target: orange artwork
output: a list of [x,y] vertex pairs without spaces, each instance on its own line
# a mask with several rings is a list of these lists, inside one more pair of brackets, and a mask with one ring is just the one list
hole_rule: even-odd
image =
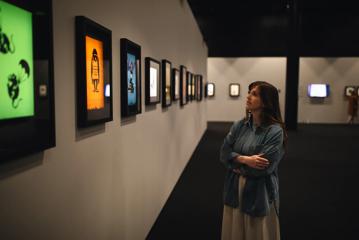
[[100,109],[104,108],[104,72],[103,65],[104,67],[103,60],[103,45],[102,41],[97,40],[86,35],[86,75],[87,97],[87,110],[93,110]]

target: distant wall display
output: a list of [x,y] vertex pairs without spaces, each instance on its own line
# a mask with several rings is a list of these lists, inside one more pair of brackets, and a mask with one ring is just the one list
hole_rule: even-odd
[[207,97],[214,97],[215,95],[215,84],[213,83],[207,83],[206,86],[206,93]]
[[161,82],[160,77],[161,77],[160,73],[161,67],[160,68],[161,63],[153,58],[147,57],[145,59],[145,103],[146,105],[155,104],[160,102],[160,92]]
[[178,69],[174,68],[172,70],[172,100],[175,101],[179,99],[180,97],[180,71]]
[[229,86],[229,95],[232,97],[239,97],[240,95],[240,85],[236,83],[231,83]]
[[172,79],[171,75],[172,73],[172,65],[170,61],[164,59],[163,61],[162,59],[162,105],[163,107],[167,107],[171,105],[172,101],[172,89],[171,85]]
[[181,84],[180,91],[180,105],[182,106],[186,104],[187,104],[187,98],[188,100],[187,93],[187,68],[185,66],[181,65],[180,68],[180,86]]
[[196,99],[197,101],[201,101],[202,100],[203,92],[203,79],[202,75],[196,75],[197,80],[196,81]]
[[318,98],[324,98],[329,96],[329,85],[327,84],[309,84],[308,87],[308,95],[309,97]]
[[344,95],[348,97],[351,96],[351,92],[353,92],[357,95],[359,96],[359,86],[345,86]]
[[141,47],[137,44],[127,39],[123,38],[120,40],[121,48],[121,113],[122,117],[125,117],[141,113]]
[[0,57],[0,120],[34,116],[34,77],[33,54],[33,41],[32,18],[32,13],[16,6],[2,1],[0,1]]
[[47,0],[21,1],[9,0],[0,2],[0,123],[0,163],[22,156],[56,146],[55,145],[54,104],[53,73],[53,53],[51,1]]
[[76,56],[77,90],[77,125],[79,128],[106,122],[112,121],[112,74],[112,54],[111,50],[112,46],[112,32],[108,29],[85,17],[81,16],[76,16]]

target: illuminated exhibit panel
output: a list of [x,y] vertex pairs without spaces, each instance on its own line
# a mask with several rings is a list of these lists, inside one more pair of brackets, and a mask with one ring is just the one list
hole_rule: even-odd
[[233,97],[238,97],[240,94],[240,85],[238,84],[230,84],[230,90],[229,88],[230,96]]
[[160,102],[160,62],[156,60],[146,56],[145,61],[145,101],[146,105],[153,104]]
[[329,85],[327,84],[309,84],[308,87],[308,96],[311,97],[328,97],[329,95]]
[[112,39],[112,31],[86,17],[82,16],[76,16],[75,26],[76,28],[76,63],[77,97],[77,127],[82,128],[87,127],[92,125],[101,124],[112,120],[112,55],[111,51]]
[[214,83],[207,83],[207,89],[206,93],[207,91],[207,96],[209,97],[213,97],[215,93],[215,87]]
[[0,88],[0,120],[34,116],[34,82],[33,43],[32,13],[18,7],[2,1],[0,1]]
[[[122,117],[126,117],[134,115],[141,113],[141,55],[141,46],[125,38],[120,39],[121,57],[121,113]],[[149,97],[149,91],[148,94]]]
[[128,61],[127,68],[127,78],[128,84],[127,82],[128,90],[128,105],[131,106],[135,105],[137,104],[136,87],[137,82],[136,84],[137,75],[136,70],[137,72],[136,61],[136,57],[132,54],[128,53],[127,56],[127,63]]
[[102,41],[100,41],[86,35],[86,74],[87,106],[88,110],[100,109],[104,108],[104,74],[103,65],[104,67],[103,60],[103,45]]
[[29,1],[8,0],[0,2],[0,164],[12,160],[47,149],[55,146],[55,126],[53,72],[53,50],[52,27],[51,0],[35,0]]
[[171,105],[172,99],[171,85],[172,77],[171,79],[172,66],[171,62],[167,60],[162,60],[162,95],[162,105],[163,107],[167,107]]
[[180,73],[178,69],[173,69],[172,76],[173,80],[172,85],[172,95],[173,95],[172,99],[174,100],[178,100],[180,96]]
[[151,66],[150,69],[150,95],[151,99],[153,97],[157,97],[158,95],[157,89],[158,89],[157,81],[158,75],[159,73],[157,68]]
[[181,65],[180,68],[180,105],[182,106],[186,104],[187,104],[187,82],[186,78],[187,74],[187,68],[185,66]]

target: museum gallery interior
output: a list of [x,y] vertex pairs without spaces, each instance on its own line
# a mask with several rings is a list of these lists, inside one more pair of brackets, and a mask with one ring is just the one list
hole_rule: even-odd
[[257,1],[139,0],[70,1],[34,0],[0,0],[0,239],[99,239],[135,240],[140,239],[221,239],[225,168],[219,159],[221,146],[233,123],[244,118],[249,84],[255,81],[267,81],[278,89],[281,111],[288,133],[286,153],[279,166],[280,205],[279,218],[282,239],[355,239],[359,197],[355,185],[359,171],[359,163],[355,153],[359,137],[358,117],[348,121],[348,106],[353,96],[359,97],[359,23],[358,6],[354,1],[264,0]]

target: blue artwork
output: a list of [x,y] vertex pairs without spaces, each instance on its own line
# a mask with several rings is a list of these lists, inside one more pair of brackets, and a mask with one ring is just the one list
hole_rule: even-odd
[[128,90],[128,104],[129,106],[136,105],[137,101],[136,92],[136,82],[137,78],[136,73],[137,68],[136,67],[136,57],[133,55],[129,53],[127,55],[127,78],[128,84],[127,82]]

